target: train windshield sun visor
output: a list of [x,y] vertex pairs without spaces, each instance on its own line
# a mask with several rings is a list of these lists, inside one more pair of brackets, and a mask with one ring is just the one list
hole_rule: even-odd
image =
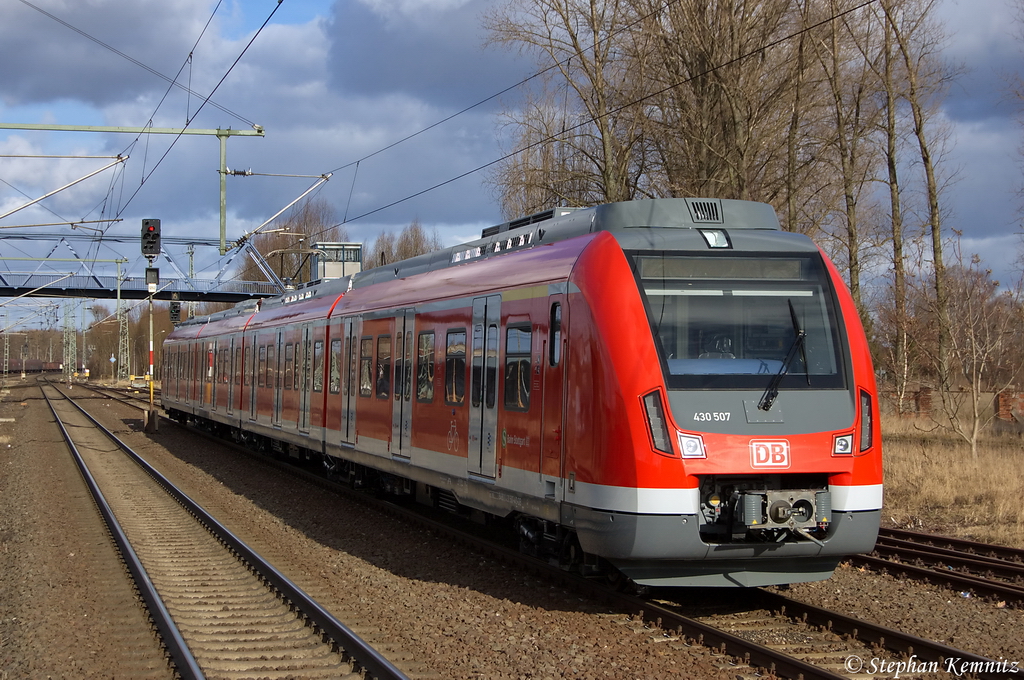
[[765,392],[766,384],[774,389],[839,389],[846,384],[832,289],[820,256],[815,253],[741,255],[734,251],[711,254],[632,253],[652,326],[662,353],[669,388],[752,389]]

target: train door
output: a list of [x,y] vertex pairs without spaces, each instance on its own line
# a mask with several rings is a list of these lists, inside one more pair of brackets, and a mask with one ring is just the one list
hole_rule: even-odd
[[497,437],[497,373],[501,295],[493,295],[474,299],[473,314],[471,361],[471,389],[468,463],[468,472],[491,478],[495,476]]
[[395,319],[394,374],[393,390],[394,396],[394,407],[392,411],[392,435],[390,447],[392,455],[407,459],[410,455],[412,375],[413,367],[412,357],[415,314],[414,310],[406,310]]
[[204,355],[203,382],[204,386],[203,397],[203,404],[207,406],[211,406],[213,402],[214,368],[215,344],[211,342],[206,344]]
[[549,295],[548,314],[548,333],[544,343],[546,355],[543,359],[542,434],[542,446],[541,475],[561,478],[565,408],[564,404],[565,368],[567,341],[565,332],[566,322],[564,295]]
[[272,347],[278,350],[268,357],[268,361],[274,364],[270,369],[273,375],[273,385],[268,385],[268,388],[272,388],[273,400],[272,425],[280,428],[282,420],[282,407],[284,395],[282,393],[281,367],[280,364],[285,353],[282,349],[282,331],[278,330],[276,336],[276,342]]
[[249,421],[257,421],[258,372],[259,368],[256,358],[258,350],[257,337],[257,333],[252,333],[249,343],[245,350],[245,382],[248,388],[248,399]]
[[298,428],[301,432],[308,433],[310,428],[310,407],[312,380],[311,367],[312,341],[313,329],[311,325],[307,325],[302,328],[300,346],[297,350],[297,362],[301,358],[299,373],[299,395],[300,399]]
[[347,318],[344,322],[344,373],[342,381],[342,397],[343,421],[341,427],[341,441],[354,445],[356,433],[357,364],[358,356],[360,324],[358,319]]
[[234,412],[234,406],[238,390],[236,378],[239,374],[240,367],[238,363],[239,359],[239,350],[236,339],[233,335],[230,340],[230,356],[228,368],[227,385],[228,398],[226,404],[226,412],[230,417]]

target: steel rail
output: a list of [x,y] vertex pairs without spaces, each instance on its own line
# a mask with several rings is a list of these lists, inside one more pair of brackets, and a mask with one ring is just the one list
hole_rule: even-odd
[[160,634],[179,676],[187,680],[203,680],[205,676],[183,638],[152,581],[81,455],[45,390],[41,386],[41,392],[63,436],[75,462],[86,483],[116,545]]
[[108,430],[73,400],[68,401],[73,404],[113,442],[149,475],[226,546],[247,563],[254,572],[272,586],[298,611],[319,628],[322,633],[333,640],[341,652],[364,671],[370,677],[380,680],[408,680],[407,676],[353,631],[341,622],[283,574],[267,562],[257,553],[186,494],[177,488],[165,477],[114,434]]
[[1018,601],[1024,600],[1024,587],[1013,585],[949,570],[917,566],[869,555],[860,555],[849,558],[852,563],[869,567],[877,571],[886,571],[900,573],[918,579],[930,580],[957,588],[964,588],[980,594]]
[[[993,668],[998,667],[998,661],[917,636],[792,599],[779,594],[763,591],[760,596],[768,608],[778,610],[789,616],[813,625],[822,626],[835,632],[852,636],[864,642],[872,643],[896,652],[908,655],[916,655],[923,660],[944,663],[948,658],[975,664],[988,664]],[[988,673],[980,672],[976,675],[981,678],[1005,678],[1005,672]]]
[[945,567],[960,567],[965,569],[990,573],[1001,578],[1011,579],[1024,577],[1024,564],[1008,561],[1000,558],[974,554],[900,539],[880,537],[876,543],[874,553],[883,556],[892,556],[904,559],[911,558]]
[[960,550],[1013,562],[1024,563],[1024,549],[983,543],[971,540],[907,530],[882,528],[879,532],[879,537],[911,541],[917,544],[925,544],[933,546],[941,546],[954,550]]

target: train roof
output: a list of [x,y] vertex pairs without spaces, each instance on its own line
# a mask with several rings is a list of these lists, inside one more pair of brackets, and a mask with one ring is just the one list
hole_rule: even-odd
[[[480,239],[441,250],[364,271],[352,277],[351,287],[357,288],[500,255],[513,250],[559,241],[604,230],[613,233],[625,248],[656,248],[677,236],[680,229],[693,230],[694,243],[706,248],[698,230],[713,229],[780,232],[780,225],[774,210],[770,205],[756,202],[724,199],[666,198],[613,203],[585,208],[557,208],[485,229]],[[758,243],[771,241],[761,238]]]
[[[301,300],[326,298],[332,302],[347,291],[504,255],[510,252],[602,231],[611,232],[625,249],[703,249],[708,247],[700,231],[723,230],[730,234],[730,245],[739,250],[778,251],[812,250],[816,247],[804,236],[781,231],[776,213],[770,205],[758,202],[711,198],[660,198],[606,204],[582,208],[556,208],[487,228],[477,240],[366,270],[349,277],[314,282],[274,298],[240,303],[233,309],[186,321],[181,325],[219,321],[233,316],[267,312]],[[685,241],[693,241],[680,248],[680,237],[685,229]]]

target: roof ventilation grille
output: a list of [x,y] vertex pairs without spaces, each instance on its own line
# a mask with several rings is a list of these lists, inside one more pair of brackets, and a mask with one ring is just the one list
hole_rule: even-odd
[[712,223],[721,224],[723,221],[720,199],[687,199],[687,202],[693,223]]

